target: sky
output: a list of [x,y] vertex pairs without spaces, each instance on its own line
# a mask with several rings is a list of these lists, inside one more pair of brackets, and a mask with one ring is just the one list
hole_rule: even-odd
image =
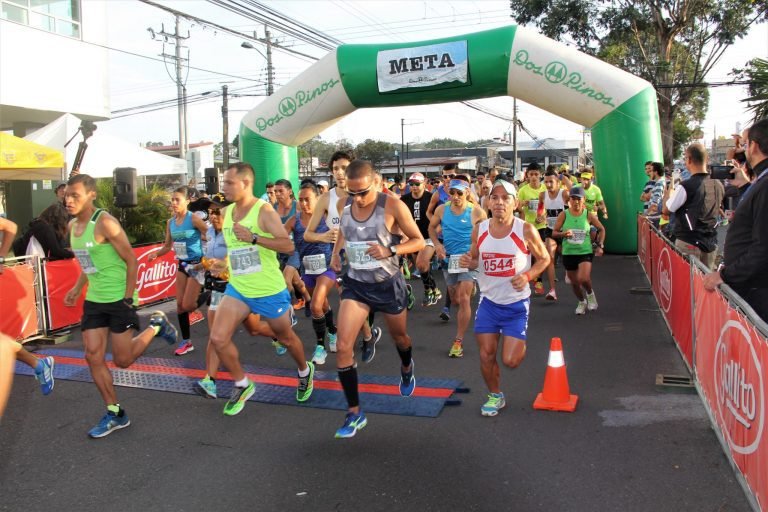
[[[124,52],[156,58],[163,52],[173,54],[174,46],[158,37],[154,40],[148,30],[173,32],[174,18],[171,14],[135,0],[109,0],[108,5],[108,46],[122,51],[110,51],[110,88],[113,119],[99,124],[103,131],[137,143],[156,142],[171,143],[179,139],[176,107],[141,114],[117,113],[118,110],[176,98],[173,61],[159,62]],[[262,2],[274,9],[346,43],[418,42],[451,34],[469,33],[512,24],[507,0],[429,1],[282,0]],[[262,52],[241,48],[242,38],[183,19],[181,34],[190,36],[184,43],[189,52],[190,69],[186,75],[186,86],[190,99],[206,92],[205,100],[188,106],[188,142],[220,141],[222,136],[221,87],[227,85],[231,94],[229,101],[229,131],[231,139],[237,134],[241,118],[262,100],[265,93],[266,63],[264,47],[254,43]],[[500,138],[511,129],[511,123],[476,111],[457,103],[422,106],[358,110],[320,134],[325,140],[333,141],[345,138],[356,144],[368,138],[400,143],[401,119],[405,119],[404,142],[425,142],[435,138],[452,138],[465,141]],[[745,86],[711,88],[709,112],[703,126],[706,141],[735,132],[737,123],[748,126],[750,117],[741,101],[748,94]],[[748,28],[745,38],[730,47],[706,79],[711,82],[728,81],[731,68],[743,66],[750,58],[768,56],[768,25],[762,24]],[[580,140],[584,128],[523,102],[518,102],[519,119],[537,138]],[[254,21],[202,0],[186,1],[154,0],[159,3],[240,32],[256,32],[264,38],[264,27]],[[275,90],[311,65],[312,60],[274,50]],[[328,52],[272,30],[279,44],[318,58]],[[512,112],[512,98],[505,97],[476,100],[491,109],[509,116]],[[518,140],[530,139],[524,133]]]

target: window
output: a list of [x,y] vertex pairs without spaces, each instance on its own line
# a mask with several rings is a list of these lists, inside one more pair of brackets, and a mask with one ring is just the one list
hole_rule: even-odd
[[6,20],[31,26],[36,28],[74,38],[80,38],[80,0],[0,0],[0,18]]

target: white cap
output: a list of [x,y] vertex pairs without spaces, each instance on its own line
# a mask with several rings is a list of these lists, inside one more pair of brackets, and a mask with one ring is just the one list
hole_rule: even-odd
[[329,185],[328,181],[324,180],[321,180],[317,182],[317,186],[320,186],[328,188],[329,186]]

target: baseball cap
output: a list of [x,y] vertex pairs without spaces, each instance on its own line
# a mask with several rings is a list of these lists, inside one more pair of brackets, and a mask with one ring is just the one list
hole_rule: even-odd
[[328,188],[329,186],[329,184],[327,180],[321,180],[317,182],[317,186],[320,186]]
[[[570,197],[574,197],[583,198],[585,197],[585,191],[583,187],[577,186],[575,186],[570,189],[569,194]],[[582,176],[584,176],[583,173]]]
[[425,176],[424,178],[423,174],[417,172],[412,174],[408,177],[408,181],[411,182],[411,181],[419,183],[423,183],[425,180]]
[[507,194],[516,198],[517,196],[517,190],[514,184],[506,180],[502,179],[496,179],[493,183],[491,191],[491,194],[495,188],[499,186],[503,187],[503,188]]
[[461,190],[463,191],[468,189],[470,184],[466,181],[457,179],[452,179],[450,182],[449,186],[449,190],[452,189]]

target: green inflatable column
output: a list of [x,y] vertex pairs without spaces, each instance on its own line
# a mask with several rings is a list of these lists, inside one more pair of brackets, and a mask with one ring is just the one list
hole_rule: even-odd
[[602,190],[609,214],[609,220],[600,219],[607,229],[606,250],[611,253],[634,254],[637,250],[636,219],[637,212],[642,209],[639,197],[647,180],[643,165],[647,161],[662,161],[663,153],[655,90],[651,87],[640,92],[592,126],[592,143],[597,178],[596,182]]
[[241,124],[239,136],[239,148],[241,161],[251,164],[255,172],[254,195],[259,198],[265,191],[265,184],[280,179],[288,179],[296,190],[298,186],[298,147],[285,145],[271,141],[258,135],[245,126]]

